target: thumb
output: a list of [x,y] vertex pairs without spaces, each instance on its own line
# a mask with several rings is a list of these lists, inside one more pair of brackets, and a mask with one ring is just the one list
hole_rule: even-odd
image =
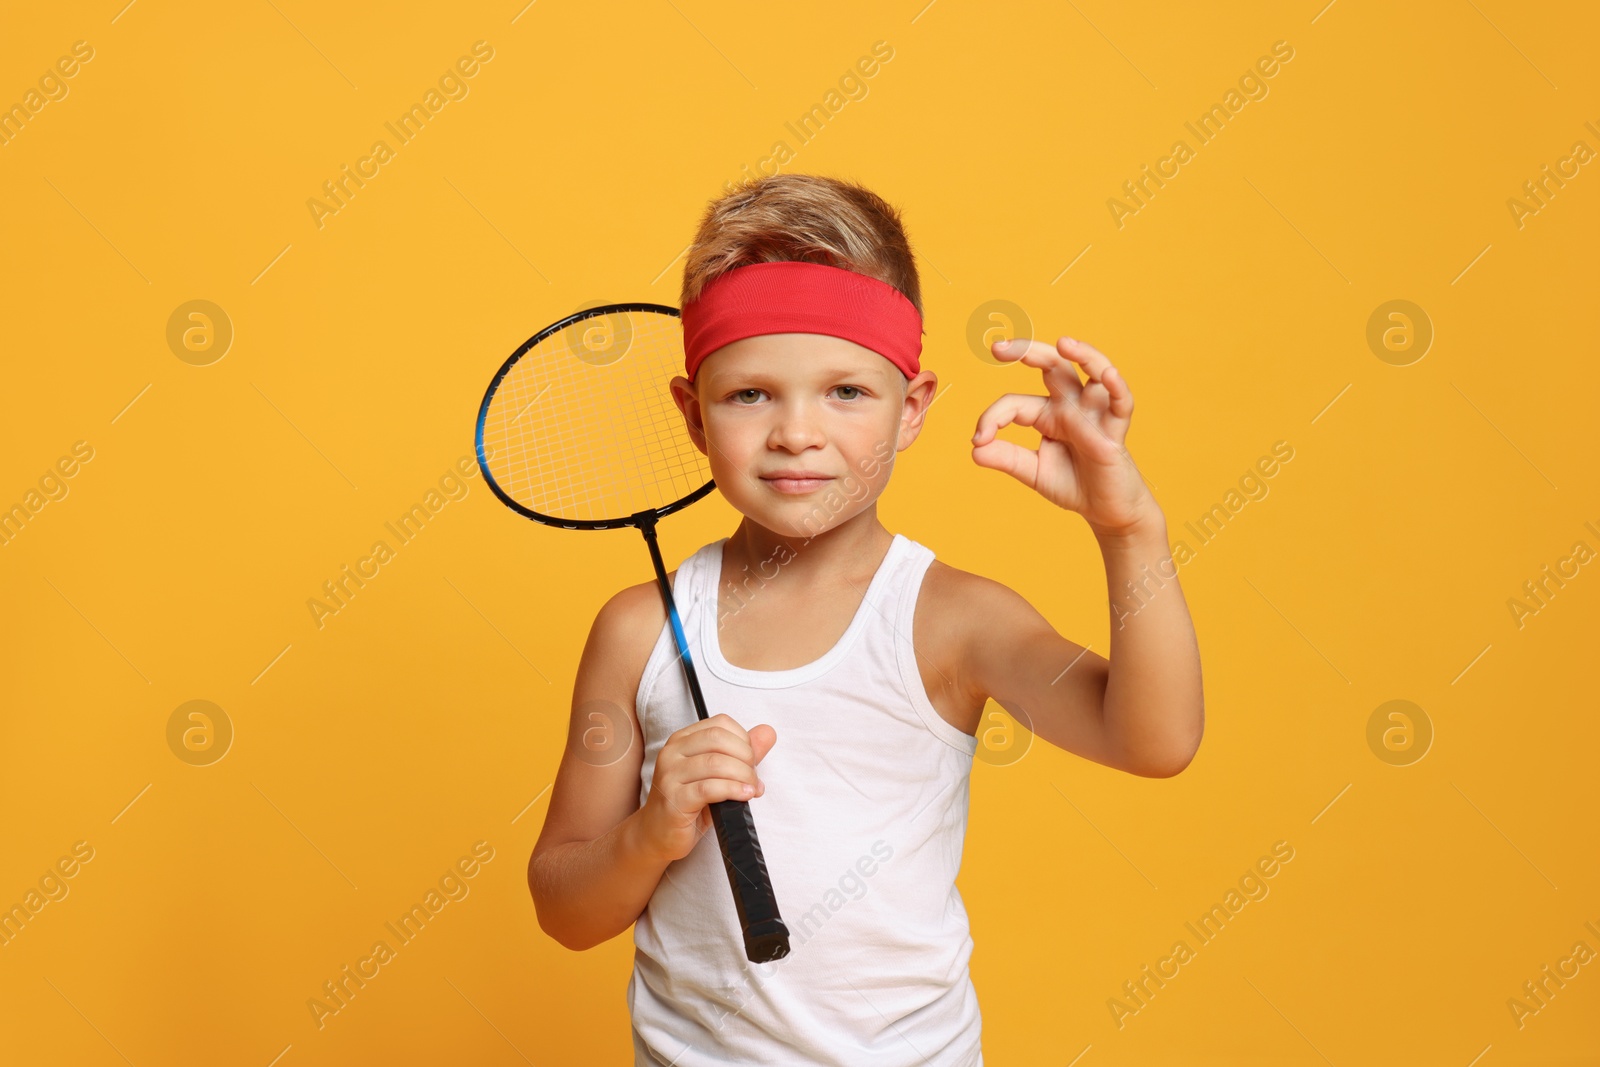
[[753,764],[759,764],[773,747],[777,739],[775,729],[767,724],[760,724],[748,730],[748,736],[754,756]]

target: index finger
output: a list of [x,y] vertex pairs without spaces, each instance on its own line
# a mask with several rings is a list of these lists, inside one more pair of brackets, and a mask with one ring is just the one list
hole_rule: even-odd
[[997,358],[1007,361],[1018,361],[1043,371],[1045,382],[1052,392],[1068,392],[1076,396],[1083,383],[1079,378],[1076,367],[1057,348],[1038,340],[1017,338],[1013,340],[996,342],[992,349]]
[[748,731],[726,713],[720,713],[697,721],[683,728],[682,732],[696,732],[707,729],[718,728],[726,730],[748,745],[749,741]]

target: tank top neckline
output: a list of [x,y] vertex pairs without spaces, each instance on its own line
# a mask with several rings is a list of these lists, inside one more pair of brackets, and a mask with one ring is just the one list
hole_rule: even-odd
[[862,630],[871,622],[883,589],[896,569],[895,565],[911,543],[905,536],[897,532],[871,580],[846,630],[829,650],[807,664],[783,670],[758,670],[734,665],[723,656],[717,624],[720,607],[720,577],[727,536],[707,547],[700,578],[701,614],[701,654],[711,672],[726,681],[745,686],[760,688],[787,688],[802,684],[820,676],[838,664],[849,652]]

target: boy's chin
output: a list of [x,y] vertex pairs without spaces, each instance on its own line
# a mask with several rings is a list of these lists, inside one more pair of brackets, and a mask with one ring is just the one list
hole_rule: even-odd
[[746,503],[735,507],[747,521],[761,527],[774,536],[809,540],[833,531],[859,515],[871,502],[850,502],[848,507],[833,511],[822,503],[825,490],[754,507]]
[[745,519],[776,536],[787,538],[810,538],[833,527],[836,523],[831,520],[825,525],[813,517],[808,518],[812,509],[808,506],[801,506],[796,502],[786,506],[740,509]]

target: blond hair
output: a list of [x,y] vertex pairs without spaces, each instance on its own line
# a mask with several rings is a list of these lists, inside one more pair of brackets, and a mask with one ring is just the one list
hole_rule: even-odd
[[900,291],[922,313],[919,276],[899,212],[881,197],[855,182],[809,174],[778,174],[752,179],[708,204],[689,250],[682,280],[680,307],[694,300],[713,279],[738,267],[761,262],[802,261],[843,268],[885,282]]

